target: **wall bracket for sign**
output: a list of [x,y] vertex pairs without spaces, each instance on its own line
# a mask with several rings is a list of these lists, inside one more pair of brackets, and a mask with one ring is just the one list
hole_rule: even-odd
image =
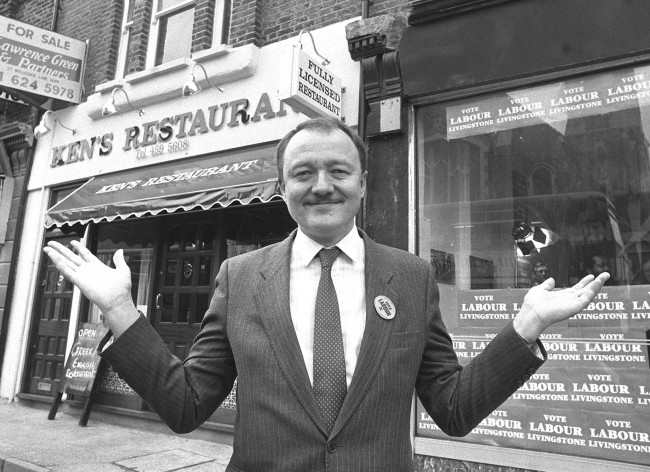
[[301,50],[302,48],[302,37],[303,33],[307,33],[309,36],[311,40],[314,51],[317,56],[322,59],[322,61],[321,65],[325,66],[329,65],[331,61],[319,53],[316,47],[315,41],[313,37],[312,33],[307,30],[301,30],[298,37],[298,41],[297,46],[298,44]]
[[97,347],[109,330],[101,323],[83,323],[78,330],[71,350],[62,373],[61,386],[52,403],[48,416],[48,420],[54,419],[60,405],[64,391],[69,395],[85,397],[86,399],[83,411],[78,424],[85,427],[89,418],[98,384],[97,379],[101,377],[104,363],[97,351]]

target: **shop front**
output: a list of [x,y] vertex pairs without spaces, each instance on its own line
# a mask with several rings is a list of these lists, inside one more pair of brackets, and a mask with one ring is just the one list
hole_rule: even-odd
[[[180,59],[160,70],[149,70],[102,86],[81,105],[56,112],[58,121],[65,124],[39,139],[29,189],[25,235],[22,241],[17,306],[12,313],[15,337],[8,351],[18,366],[15,377],[2,376],[3,396],[49,401],[59,389],[64,362],[78,324],[102,322],[102,314],[65,280],[47,258],[41,256],[41,247],[52,239],[65,244],[78,238],[109,266],[115,250],[122,249],[132,274],[132,294],[135,302],[174,354],[184,359],[198,330],[214,289],[216,275],[224,259],[281,241],[296,227],[280,194],[275,156],[276,142],[307,117],[282,102],[279,92],[291,76],[291,59],[298,37],[261,48],[252,46],[204,52],[194,58],[206,71],[206,84],[199,93],[187,93],[183,84],[196,69],[191,60]],[[342,94],[340,114],[354,127],[358,112],[358,68],[347,54],[343,23],[312,32],[323,53],[333,58],[330,68],[337,73],[349,93]],[[147,411],[148,407],[108,366],[99,379],[96,403],[123,413]],[[236,406],[234,392],[209,420],[227,431],[234,422]],[[104,111],[111,101],[122,109],[113,115]],[[128,96],[113,91],[122,89]]]
[[483,463],[539,471],[586,470],[648,470],[650,447],[650,277],[650,38],[644,26],[650,18],[644,2],[577,1],[447,2],[444,9],[429,2],[416,2],[399,49],[404,90],[411,110],[413,144],[410,155],[410,249],[435,267],[441,296],[441,310],[461,363],[466,365],[515,316],[528,289],[553,276],[557,288],[570,287],[586,275],[608,270],[613,276],[594,302],[578,315],[547,330],[541,337],[549,355],[546,364],[466,437],[450,439],[442,433],[419,403],[416,407],[414,449],[421,470],[437,470],[439,465],[461,462],[465,470],[479,470]]

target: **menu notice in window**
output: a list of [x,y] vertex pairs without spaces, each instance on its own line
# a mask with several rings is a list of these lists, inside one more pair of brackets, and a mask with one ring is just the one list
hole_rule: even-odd
[[[484,420],[466,437],[453,439],[467,442],[501,446],[647,465],[650,449],[650,367],[649,352],[650,322],[650,285],[606,287],[586,309],[566,322],[552,326],[541,338],[548,355],[546,363],[508,400]],[[504,325],[514,317],[522,303],[526,289],[460,291],[458,299],[458,327],[450,332],[461,364],[466,364],[479,354]],[[437,427],[418,401],[417,416],[417,432],[419,436],[443,439],[449,438]]]

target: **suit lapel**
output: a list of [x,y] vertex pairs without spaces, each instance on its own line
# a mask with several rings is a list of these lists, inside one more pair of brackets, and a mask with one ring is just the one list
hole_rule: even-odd
[[274,248],[267,261],[259,271],[263,280],[255,296],[255,301],[270,343],[281,370],[296,397],[313,421],[325,432],[325,425],[315,399],[300,347],[291,318],[289,291],[289,273],[291,249],[295,235],[295,231],[291,236]]
[[389,285],[392,274],[391,269],[384,264],[385,256],[380,246],[372,241],[366,234],[361,231],[365,241],[366,307],[366,326],[354,375],[345,400],[332,432],[332,436],[338,433],[350,418],[369,389],[381,365],[394,323],[379,316],[376,311],[374,305],[375,298],[380,295],[387,296],[397,305],[398,296]]

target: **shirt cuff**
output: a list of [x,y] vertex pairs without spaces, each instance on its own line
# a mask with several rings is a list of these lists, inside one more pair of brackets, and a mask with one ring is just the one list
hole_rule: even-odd
[[539,347],[537,343],[537,340],[533,341],[532,342],[522,336],[518,333],[517,334],[520,338],[532,352],[535,356],[543,360],[543,356]]
[[[105,352],[115,341],[116,339],[115,337],[110,330],[109,331],[99,344],[98,347],[97,351],[101,354]],[[138,310],[139,315],[142,317],[146,318],[144,314],[141,310]]]

